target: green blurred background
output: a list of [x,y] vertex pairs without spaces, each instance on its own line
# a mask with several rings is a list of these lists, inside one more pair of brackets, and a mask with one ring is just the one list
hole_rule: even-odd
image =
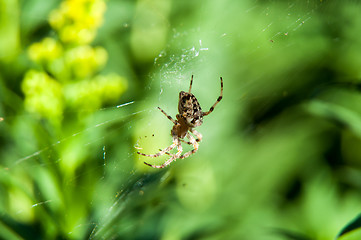
[[[246,0],[242,1],[110,0],[0,0],[0,239],[269,239],[335,239],[347,225],[352,230],[338,239],[360,239],[361,183],[361,4],[356,1],[306,1]],[[174,118],[177,113],[178,92],[189,89],[190,76],[194,74],[193,91],[205,112],[216,101],[220,91],[219,76],[224,79],[224,98],[197,130],[204,135],[198,152],[161,170],[152,169],[142,163],[162,164],[169,156],[153,159],[140,156],[135,152],[153,153],[170,145],[172,124],[158,109],[158,105]]]

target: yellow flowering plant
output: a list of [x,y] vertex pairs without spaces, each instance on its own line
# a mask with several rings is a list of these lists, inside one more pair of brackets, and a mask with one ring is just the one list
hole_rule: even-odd
[[[60,7],[54,10],[50,13],[49,20],[50,26],[55,30],[57,38],[46,37],[39,42],[33,43],[28,49],[28,56],[37,66],[37,70],[31,69],[25,75],[22,85],[22,90],[25,96],[25,109],[30,112],[35,113],[53,123],[60,123],[63,117],[64,110],[68,108],[73,109],[81,109],[82,114],[85,111],[92,112],[101,107],[104,103],[116,101],[126,89],[127,85],[125,79],[114,73],[103,75],[96,74],[105,66],[108,59],[107,51],[101,46],[94,47],[90,45],[96,35],[97,30],[102,24],[106,6],[104,0],[66,0],[61,3]],[[110,90],[112,94],[108,94]]]

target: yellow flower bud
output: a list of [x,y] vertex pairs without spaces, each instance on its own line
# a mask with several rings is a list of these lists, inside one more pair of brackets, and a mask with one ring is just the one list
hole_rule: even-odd
[[44,38],[41,42],[35,43],[30,46],[28,50],[28,54],[31,60],[35,61],[36,62],[41,62],[45,61],[48,62],[60,57],[61,56],[63,51],[61,45],[55,40],[51,38]]
[[62,89],[60,84],[45,73],[33,70],[29,70],[26,74],[22,83],[22,91],[24,92],[25,98],[24,104],[26,109],[30,112],[36,113],[52,121],[58,121],[61,119],[63,110]]

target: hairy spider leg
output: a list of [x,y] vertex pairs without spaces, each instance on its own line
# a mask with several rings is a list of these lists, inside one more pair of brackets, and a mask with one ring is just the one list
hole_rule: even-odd
[[189,93],[191,93],[191,91],[193,80],[193,76],[192,74],[191,78],[189,90]]
[[191,136],[188,132],[186,136],[189,139],[192,144],[194,149],[190,150],[192,151],[186,152],[186,153],[181,155],[177,158],[182,159],[183,159],[188,157],[198,151],[199,145],[198,143],[193,136]]
[[180,139],[180,141],[189,145],[191,145],[193,144],[189,141],[183,140],[185,139]]
[[163,110],[159,107],[157,108],[171,121],[175,124],[177,124],[177,121],[175,120]]
[[210,109],[210,110],[206,112],[202,112],[202,116],[206,116],[212,112],[217,104],[222,100],[223,96],[223,81],[222,77],[220,77],[221,83],[221,91],[220,95],[217,100]]
[[176,137],[174,140],[174,144],[176,144],[178,150],[176,154],[172,155],[171,156],[166,162],[161,165],[153,165],[145,162],[143,163],[151,167],[156,168],[163,168],[167,166],[172,162],[175,161],[180,157],[183,150],[183,149],[180,142],[178,138]]
[[[183,141],[184,142],[190,145],[194,145],[193,146],[194,149],[184,154],[179,156],[179,159],[183,159],[188,157],[198,151],[199,144],[198,144],[202,139],[202,135],[197,131],[193,129],[190,129],[190,131],[196,136],[196,140],[194,137],[192,137],[188,132],[186,136],[190,141]],[[174,155],[169,153],[169,152],[164,153],[171,156],[175,156]],[[181,140],[182,142],[182,138]]]
[[[193,144],[189,141],[187,141],[183,139],[179,139],[180,141],[189,145],[191,145]],[[165,154],[169,155],[173,155],[175,154],[167,153]],[[157,149],[160,151],[162,151],[162,149]]]
[[202,134],[197,131],[194,129],[190,129],[190,130],[192,133],[193,134],[196,136],[196,142],[201,142],[202,138],[203,138]]
[[[176,136],[173,136],[173,144],[166,148],[155,154],[145,154],[138,151],[137,154],[139,154],[143,156],[152,157],[158,157],[165,154],[165,152],[169,152],[170,151],[177,146],[176,142],[175,141]],[[170,120],[175,124],[177,124],[177,122],[170,116],[166,113],[159,107],[157,108]]]
[[155,158],[153,157],[158,157],[164,155],[165,153],[170,151],[177,146],[177,142],[176,144],[175,139],[173,139],[173,144],[166,148],[155,154],[145,154],[138,151],[137,153],[143,156],[150,157]]
[[[201,142],[202,138],[202,134],[201,134],[197,131],[193,129],[188,130],[192,132],[192,135],[193,133],[196,137],[196,142]],[[184,139],[180,139],[181,141],[189,145],[191,145],[193,144],[189,141],[185,141]]]
[[198,144],[202,139],[202,135],[200,133],[193,129],[190,129],[190,130],[196,137],[196,139],[188,133],[187,133],[186,137],[190,140],[190,142],[193,146],[193,150],[190,151],[186,153],[181,155],[179,158],[179,159],[183,159],[186,158],[195,153],[198,151],[199,144]]

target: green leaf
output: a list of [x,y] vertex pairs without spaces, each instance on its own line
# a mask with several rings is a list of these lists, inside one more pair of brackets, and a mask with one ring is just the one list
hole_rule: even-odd
[[361,214],[359,214],[356,218],[346,225],[338,235],[336,239],[337,239],[343,235],[352,231],[356,229],[361,228]]

